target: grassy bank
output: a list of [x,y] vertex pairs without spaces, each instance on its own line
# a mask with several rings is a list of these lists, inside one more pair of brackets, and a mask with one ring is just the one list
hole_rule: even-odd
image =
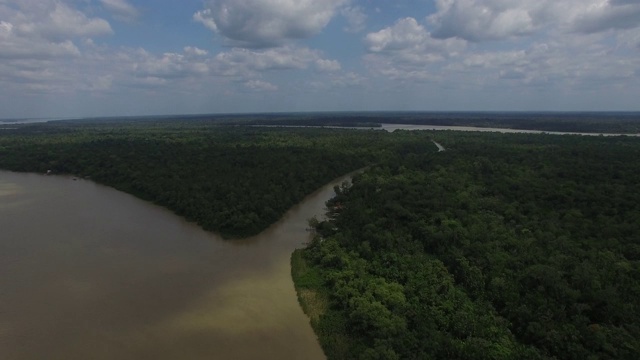
[[317,268],[310,267],[304,257],[304,252],[301,250],[295,250],[291,257],[291,272],[300,305],[305,313],[309,318],[312,326],[325,353],[329,359],[351,359],[349,346],[351,342],[346,333],[346,328],[342,322],[342,316],[329,308],[329,302],[328,289],[324,287],[322,277]]

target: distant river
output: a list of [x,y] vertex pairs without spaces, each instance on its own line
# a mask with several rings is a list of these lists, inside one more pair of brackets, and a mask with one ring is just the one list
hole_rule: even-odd
[[392,132],[396,130],[445,130],[464,131],[487,132],[512,133],[550,134],[557,135],[574,135],[597,136],[603,135],[604,136],[618,136],[622,135],[629,136],[640,136],[640,134],[630,134],[608,133],[588,133],[566,132],[547,131],[519,129],[495,128],[459,126],[420,125],[398,124],[390,124],[384,123],[380,129]]
[[283,219],[256,237],[243,240],[225,241],[176,216],[164,209],[115,190],[84,180],[0,171],[0,358],[4,360],[55,359],[73,360],[208,359],[323,359],[324,355],[309,324],[298,303],[290,275],[290,253],[309,240],[306,219],[322,214],[325,201],[334,195],[331,184],[317,191],[287,213]]
[[605,133],[589,133],[567,132],[546,131],[538,130],[517,129],[476,127],[466,126],[451,126],[429,125],[397,124],[382,123],[380,127],[354,127],[332,126],[307,126],[285,125],[252,125],[258,127],[281,127],[304,128],[327,128],[346,129],[369,130],[384,130],[390,132],[397,130],[426,130],[445,131],[443,130],[460,131],[487,132],[510,133],[550,134],[555,135],[568,135],[601,136],[627,136],[640,137],[640,134]]

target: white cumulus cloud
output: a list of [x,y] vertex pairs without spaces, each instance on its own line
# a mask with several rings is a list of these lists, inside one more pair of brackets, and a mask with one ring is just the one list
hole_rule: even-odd
[[193,55],[193,49],[186,48],[185,51],[186,55],[178,53],[165,53],[161,56],[155,56],[145,51],[139,51],[139,60],[134,63],[133,67],[135,75],[142,78],[152,77],[163,79],[178,79],[190,77],[207,75],[209,72],[209,66],[206,59],[196,60],[198,59],[191,59],[189,55]]
[[437,39],[422,25],[415,19],[411,17],[400,19],[393,25],[376,32],[370,33],[364,38],[369,51],[376,53],[411,52],[424,55],[445,56],[455,55],[466,47],[466,41],[458,39]]
[[209,53],[205,50],[199,48],[197,47],[187,46],[183,49],[185,53],[185,54],[195,56],[204,56],[208,54]]
[[0,22],[0,58],[49,60],[60,57],[79,56],[81,51],[74,42],[78,38],[86,38],[111,34],[112,30],[108,22],[104,19],[88,16],[62,2],[56,1],[25,1],[14,7],[2,7],[0,14],[2,18]]
[[437,12],[429,17],[430,22],[435,25],[434,36],[442,38],[457,37],[472,41],[500,39],[531,34],[535,26],[532,12],[538,5],[537,4],[546,0],[539,1],[513,0],[509,1],[497,0],[478,1],[474,0],[436,0]]
[[218,28],[212,16],[212,10],[210,9],[206,9],[198,11],[193,15],[193,20],[202,24],[207,28],[212,31],[217,32]]
[[429,21],[435,28],[433,32],[435,37],[444,38],[456,37],[476,42],[491,40],[502,40],[532,35],[545,31],[592,33],[615,29],[627,29],[640,27],[640,2],[633,0],[540,0],[536,1],[524,0],[436,0],[437,12],[428,16]]
[[24,0],[12,6],[3,6],[0,2],[0,42],[0,80],[5,88],[17,88],[28,93],[52,93],[61,94],[84,88],[84,79],[93,77],[89,74],[82,74],[78,65],[85,55],[79,44],[91,37],[112,34],[112,29],[106,20],[88,15],[71,7],[67,2],[42,0],[38,1]]
[[457,39],[435,39],[424,26],[418,23],[416,19],[410,17],[400,19],[394,24],[377,32],[367,34],[365,38],[365,42],[369,51],[375,56],[382,55],[399,64],[404,63],[422,64],[442,60],[448,57],[456,54],[464,49],[466,45],[465,41]]
[[89,37],[113,34],[113,30],[108,22],[102,18],[89,17],[78,10],[72,8],[61,2],[46,2],[40,7],[31,12],[18,12],[15,16],[14,28],[17,33],[23,36],[30,36],[43,38],[52,41],[56,41],[78,37]]
[[320,52],[306,48],[302,48],[290,46],[277,47],[263,50],[253,50],[238,48],[234,48],[229,51],[217,54],[214,58],[214,64],[215,72],[222,75],[231,76],[251,77],[260,72],[280,70],[298,70],[307,69],[311,64],[315,64],[319,68],[323,66],[326,68],[336,67],[336,64],[328,60],[322,58]]
[[205,2],[205,9],[194,14],[194,19],[232,42],[237,46],[250,47],[271,47],[281,45],[291,40],[308,38],[320,32],[333,17],[340,6],[347,4],[349,0],[210,0]]
[[395,24],[376,32],[366,34],[365,42],[370,53],[365,56],[365,61],[372,72],[394,79],[424,81],[433,78],[432,69],[427,68],[431,64],[441,62],[461,52],[466,47],[466,41],[453,38],[449,39],[435,39],[429,31],[414,18],[409,17],[397,20]]

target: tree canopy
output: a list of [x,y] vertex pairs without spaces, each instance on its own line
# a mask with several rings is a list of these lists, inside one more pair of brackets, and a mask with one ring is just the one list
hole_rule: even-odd
[[[294,276],[299,292],[313,292],[326,303],[312,322],[329,359],[634,359],[640,357],[640,142],[635,138],[449,133],[432,134],[399,132],[394,135],[426,140],[406,147],[353,179],[353,185],[336,189],[337,196],[328,203],[327,221],[316,221],[317,237],[307,249],[294,255]],[[433,135],[448,151],[434,154],[426,138]],[[315,281],[299,281],[312,275]],[[305,264],[302,272],[296,263]]]
[[215,231],[226,237],[243,237],[256,234],[276,221],[292,206],[325,183],[375,161],[378,146],[393,141],[380,132],[368,131],[342,131],[330,129],[279,129],[231,126],[219,126],[214,122],[153,119],[130,121],[112,120],[62,121],[40,124],[13,126],[0,132],[0,168],[16,171],[63,174],[85,177],[166,207],[179,215],[196,222],[207,230]]

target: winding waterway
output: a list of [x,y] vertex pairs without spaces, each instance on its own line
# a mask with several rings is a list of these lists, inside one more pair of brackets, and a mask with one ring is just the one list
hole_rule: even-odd
[[112,189],[84,180],[0,171],[0,358],[4,360],[53,359],[77,360],[180,359],[320,359],[324,356],[306,317],[300,308],[290,276],[289,254],[309,240],[306,219],[323,213],[325,201],[334,195],[332,186],[345,179],[339,179],[317,191],[291,210],[277,223],[259,235],[245,240],[226,241],[185,221],[166,210]]

